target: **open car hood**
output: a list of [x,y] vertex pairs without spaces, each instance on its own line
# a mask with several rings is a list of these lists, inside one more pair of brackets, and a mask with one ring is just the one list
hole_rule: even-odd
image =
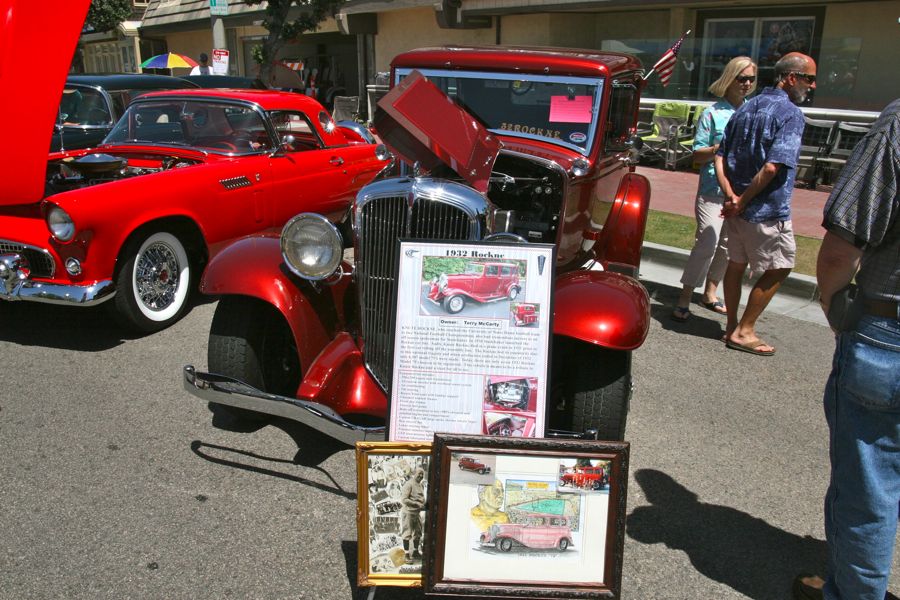
[[400,158],[411,164],[417,162],[429,170],[442,163],[447,165],[481,193],[486,193],[492,169],[501,146],[500,141],[468,113],[417,71],[413,71],[380,100],[374,118],[375,128],[379,136]]
[[31,203],[40,200],[44,196],[45,174],[51,138],[65,81],[91,0],[67,0],[53,3],[52,14],[48,14],[48,3],[32,0],[0,0],[0,90],[0,114],[6,115],[4,140],[0,147],[0,163],[3,185],[0,189],[0,205]]

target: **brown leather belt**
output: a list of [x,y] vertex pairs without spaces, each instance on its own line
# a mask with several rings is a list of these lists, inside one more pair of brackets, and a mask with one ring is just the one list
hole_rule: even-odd
[[863,309],[865,313],[869,315],[896,319],[900,320],[900,306],[898,306],[898,302],[890,301],[884,301],[865,299],[863,303]]

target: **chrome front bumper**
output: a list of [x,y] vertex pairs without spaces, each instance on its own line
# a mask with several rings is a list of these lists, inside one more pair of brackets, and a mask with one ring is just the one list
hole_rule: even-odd
[[353,445],[358,441],[384,440],[385,427],[362,427],[347,422],[338,414],[326,406],[318,403],[266,393],[235,379],[220,375],[196,371],[192,365],[185,365],[184,370],[184,389],[204,401],[285,418],[299,422],[349,445]]
[[9,301],[20,300],[66,305],[78,305],[85,306],[99,304],[115,296],[115,288],[112,280],[103,280],[87,286],[58,284],[34,281],[29,278],[28,261],[18,254],[0,254],[0,299]]

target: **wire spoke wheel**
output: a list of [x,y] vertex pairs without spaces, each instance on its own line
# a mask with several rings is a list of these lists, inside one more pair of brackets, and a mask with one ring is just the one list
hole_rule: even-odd
[[151,310],[158,311],[166,309],[174,302],[179,283],[179,263],[173,248],[161,242],[157,242],[148,247],[138,258],[135,269],[135,284],[138,297],[143,304]]

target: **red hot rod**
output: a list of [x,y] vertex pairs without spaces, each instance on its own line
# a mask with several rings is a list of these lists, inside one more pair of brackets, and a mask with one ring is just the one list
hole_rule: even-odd
[[[300,210],[316,210],[331,220],[342,218],[358,190],[386,165],[358,129],[338,126],[319,103],[302,95],[266,90],[187,89],[148,93],[132,102],[99,147],[47,154],[71,57],[89,2],[82,0],[65,1],[65,14],[55,13],[51,30],[42,3],[29,0],[2,0],[4,53],[0,60],[0,80],[4,85],[3,114],[21,116],[6,122],[7,143],[1,153],[8,172],[0,198],[0,300],[52,303],[81,307],[105,303],[127,326],[146,332],[166,327],[184,314],[206,261],[227,244],[246,235],[264,232],[274,235]],[[54,40],[36,78],[31,60],[35,40]],[[19,88],[28,81],[27,98],[10,91]]]
[[[641,62],[629,55],[588,50],[493,47],[446,47],[415,50],[398,55],[392,62],[392,89],[379,103],[374,126],[398,159],[394,170],[360,190],[348,217],[350,226],[339,230],[319,214],[300,214],[285,226],[280,238],[251,237],[234,243],[209,263],[202,284],[203,292],[220,296],[208,340],[208,374],[186,365],[184,387],[196,396],[237,414],[263,413],[293,418],[347,442],[383,435],[394,341],[391,317],[398,238],[554,243],[556,252],[548,423],[550,430],[615,440],[623,438],[632,385],[631,352],[643,343],[649,326],[649,297],[637,279],[650,193],[648,181],[633,170],[638,139],[634,135],[642,78]],[[354,263],[340,261],[343,246],[354,248]]]

